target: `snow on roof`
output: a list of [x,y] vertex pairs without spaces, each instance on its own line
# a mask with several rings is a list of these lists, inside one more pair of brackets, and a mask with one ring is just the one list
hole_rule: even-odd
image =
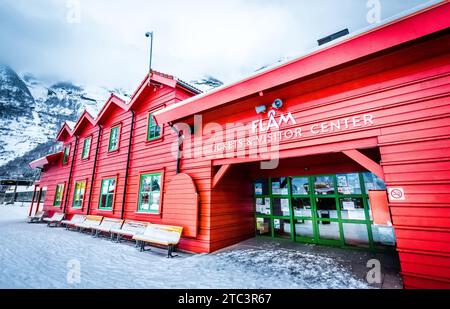
[[76,124],[76,122],[68,121],[66,121],[66,124],[69,126],[70,130],[73,130]]
[[96,116],[97,118],[98,110],[93,106],[88,105],[84,107],[85,111],[89,113],[95,120]]

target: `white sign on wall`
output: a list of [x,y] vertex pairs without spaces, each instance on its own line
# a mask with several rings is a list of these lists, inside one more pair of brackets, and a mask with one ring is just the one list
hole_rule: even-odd
[[392,201],[403,201],[405,200],[405,196],[404,189],[402,188],[388,188],[389,200]]

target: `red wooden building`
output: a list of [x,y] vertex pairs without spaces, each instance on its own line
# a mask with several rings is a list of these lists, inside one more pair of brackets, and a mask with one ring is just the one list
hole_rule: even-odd
[[386,250],[395,247],[400,257],[402,274],[406,288],[450,288],[450,5],[447,1],[364,33],[327,46],[305,56],[264,71],[234,84],[201,95],[196,89],[173,77],[155,72],[143,82],[128,104],[113,95],[95,120],[85,112],[72,131],[66,124],[56,138],[64,144],[65,152],[51,155],[29,164],[43,169],[39,186],[48,188],[43,208],[48,211],[90,214],[184,226],[185,230],[180,248],[195,252],[211,252],[257,235],[325,245],[372,250]]

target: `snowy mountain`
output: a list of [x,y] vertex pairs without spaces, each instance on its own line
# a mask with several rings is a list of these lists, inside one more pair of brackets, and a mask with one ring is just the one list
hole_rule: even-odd
[[[69,81],[48,82],[29,74],[20,75],[8,66],[0,64],[0,178],[23,177],[28,178],[38,176],[38,171],[29,170],[28,163],[47,154],[57,151],[59,145],[53,140],[64,122],[76,122],[84,110],[89,111],[95,117],[112,92],[122,97],[128,97],[127,92],[121,89],[110,90],[104,87],[87,86],[77,85]],[[224,84],[219,80],[209,75],[199,80],[190,82],[196,87],[203,91],[208,91]]]
[[219,80],[214,77],[208,75],[198,80],[193,81],[189,82],[194,86],[200,90],[204,92],[207,92],[215,88],[219,87],[223,85],[223,82]]
[[[8,66],[0,65],[0,177],[15,177],[28,176],[33,173],[28,170],[27,163],[46,154],[56,150],[54,139],[62,124],[66,121],[74,123],[85,109],[95,116],[106,101],[112,92],[103,87],[87,87],[64,81],[50,83],[39,79],[30,74],[19,75]],[[127,96],[124,91],[118,95]]]

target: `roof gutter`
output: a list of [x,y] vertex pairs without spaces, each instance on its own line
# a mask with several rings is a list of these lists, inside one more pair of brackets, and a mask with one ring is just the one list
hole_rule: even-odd
[[64,205],[63,209],[63,213],[66,213],[67,206],[70,190],[70,186],[72,178],[73,170],[76,157],[77,148],[79,140],[79,139],[76,135],[75,138],[75,144],[73,152],[71,165],[70,169],[69,176],[67,183],[67,188],[66,192]]
[[89,215],[91,207],[91,203],[93,190],[94,185],[96,168],[97,166],[98,156],[100,145],[101,137],[103,129],[102,129],[101,125],[97,124],[98,130],[98,135],[96,149],[94,160],[93,168],[92,171],[90,187],[88,203],[87,210],[86,214]]
[[132,115],[130,127],[130,132],[128,148],[127,159],[125,174],[124,190],[123,195],[122,204],[121,215],[121,219],[124,219],[125,213],[125,206],[127,191],[130,164],[131,152],[132,142],[133,136],[133,132],[135,121],[135,113],[133,109],[129,109]]

